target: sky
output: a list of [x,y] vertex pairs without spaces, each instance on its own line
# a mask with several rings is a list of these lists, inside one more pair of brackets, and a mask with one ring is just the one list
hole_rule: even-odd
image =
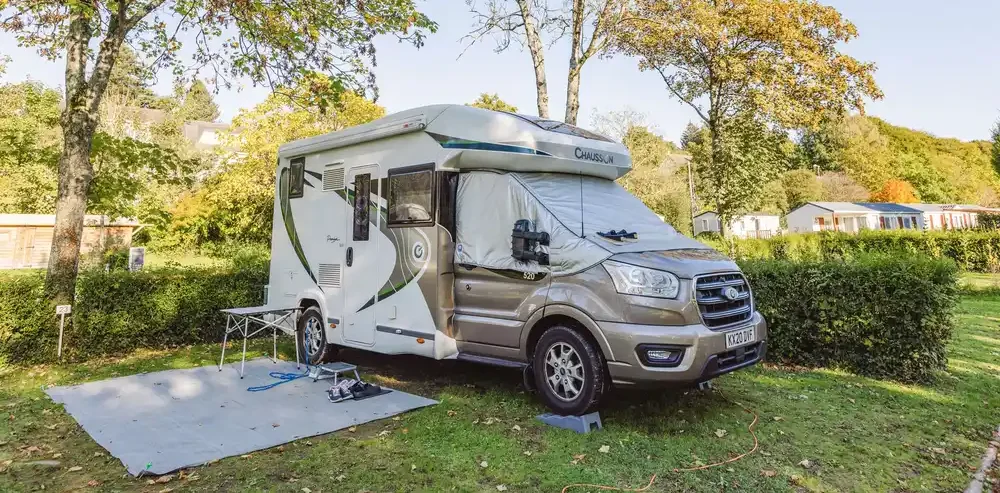
[[[963,140],[988,139],[990,126],[1000,117],[1000,53],[996,20],[1000,18],[1000,0],[969,0],[945,3],[929,0],[825,0],[857,25],[860,36],[842,49],[859,60],[875,62],[878,68],[875,77],[886,98],[867,104],[866,112],[895,124]],[[441,26],[420,49],[388,38],[378,40],[376,73],[381,103],[390,113],[428,104],[473,102],[481,92],[495,93],[527,114],[537,114],[532,63],[528,52],[513,44],[505,53],[494,53],[495,42],[487,37],[463,53],[467,45],[461,41],[474,22],[463,0],[417,0],[420,9]],[[579,124],[588,128],[595,113],[632,108],[645,114],[658,133],[676,142],[686,124],[696,119],[693,111],[670,96],[656,72],[641,72],[635,59],[622,56],[588,61],[583,70]],[[19,48],[13,36],[0,32],[0,54],[12,57],[3,81],[38,80],[52,86],[62,85],[64,62],[47,62],[30,49]],[[569,43],[559,42],[547,49],[546,60],[551,116],[560,120],[564,112]],[[228,121],[243,108],[249,108],[266,98],[268,89],[246,85],[240,89],[222,90],[215,97],[222,111],[222,120]],[[164,73],[155,89],[162,94],[170,94],[170,78]]]

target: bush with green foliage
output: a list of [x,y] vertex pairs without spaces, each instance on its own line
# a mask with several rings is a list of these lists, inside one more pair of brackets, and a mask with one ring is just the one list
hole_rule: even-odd
[[[266,263],[242,261],[239,269],[219,268],[158,269],[137,272],[119,271],[84,271],[79,278],[72,315],[67,320],[64,338],[64,359],[79,360],[102,356],[122,355],[139,348],[164,348],[196,343],[221,341],[226,318],[218,311],[223,308],[260,305],[263,300],[263,287],[267,282]],[[39,272],[0,275],[0,363],[30,363],[55,360],[58,330],[54,309],[43,296],[43,275]]]
[[740,265],[753,287],[756,307],[769,322],[768,360],[800,365],[840,368],[861,375],[911,382],[925,382],[946,365],[946,346],[952,331],[952,313],[957,300],[957,270],[953,262],[921,256],[883,256],[861,256],[849,262],[834,260],[786,261],[760,260],[742,261]]
[[973,230],[927,232],[869,230],[855,234],[832,232],[789,234],[767,239],[734,239],[722,241],[709,238],[701,240],[737,260],[750,259],[802,260],[825,259],[847,259],[868,254],[881,254],[904,255],[918,253],[935,258],[947,258],[953,260],[963,271],[978,272],[1000,272],[1000,231],[989,231]]

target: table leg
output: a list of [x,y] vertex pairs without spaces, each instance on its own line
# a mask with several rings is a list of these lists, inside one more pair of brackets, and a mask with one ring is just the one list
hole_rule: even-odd
[[294,324],[295,329],[293,334],[296,354],[296,370],[300,369],[300,363],[299,342],[298,333],[297,316],[296,316]]
[[245,360],[246,354],[246,349],[249,330],[249,318],[246,318],[244,322],[243,334],[244,338],[243,343],[243,351],[241,365],[240,374],[240,378],[243,379],[244,375]]
[[223,364],[224,361],[226,344],[232,318],[232,315],[227,314],[227,318],[226,329],[223,340],[222,345],[222,354],[220,358],[219,369],[221,373]]
[[272,326],[273,344],[273,355],[272,360],[273,364],[276,364],[277,360],[276,359],[276,339],[277,335],[276,334],[277,330],[276,326]]

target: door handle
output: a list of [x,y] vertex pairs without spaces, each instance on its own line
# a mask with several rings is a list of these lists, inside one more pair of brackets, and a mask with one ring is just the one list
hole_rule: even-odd
[[353,262],[353,247],[348,247],[346,253],[346,266],[348,267],[352,266]]

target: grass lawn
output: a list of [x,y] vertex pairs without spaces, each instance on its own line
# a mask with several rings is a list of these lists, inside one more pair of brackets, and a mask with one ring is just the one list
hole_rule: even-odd
[[[120,360],[5,370],[0,377],[0,491],[68,490],[123,491],[287,491],[291,492],[452,490],[469,491],[559,491],[568,483],[582,482],[635,487],[645,486],[653,472],[659,475],[650,491],[960,491],[966,486],[1000,417],[1000,295],[964,297],[946,371],[930,386],[905,385],[859,377],[831,370],[802,370],[768,366],[717,379],[718,392],[617,393],[602,414],[605,431],[584,435],[548,428],[533,419],[544,410],[536,399],[520,390],[520,373],[449,361],[435,362],[414,357],[388,357],[355,351],[344,352],[343,359],[361,364],[365,376],[380,383],[439,399],[442,404],[386,420],[252,454],[194,468],[164,484],[147,485],[147,479],[133,479],[42,392],[42,385],[63,385],[147,371],[212,364],[218,353],[215,346],[198,346],[166,352],[141,353]],[[696,472],[672,472],[674,468],[710,463],[749,450],[754,442],[746,428],[753,418],[737,402],[758,412],[759,451],[727,466]],[[59,460],[59,466],[31,466],[28,461]]]

